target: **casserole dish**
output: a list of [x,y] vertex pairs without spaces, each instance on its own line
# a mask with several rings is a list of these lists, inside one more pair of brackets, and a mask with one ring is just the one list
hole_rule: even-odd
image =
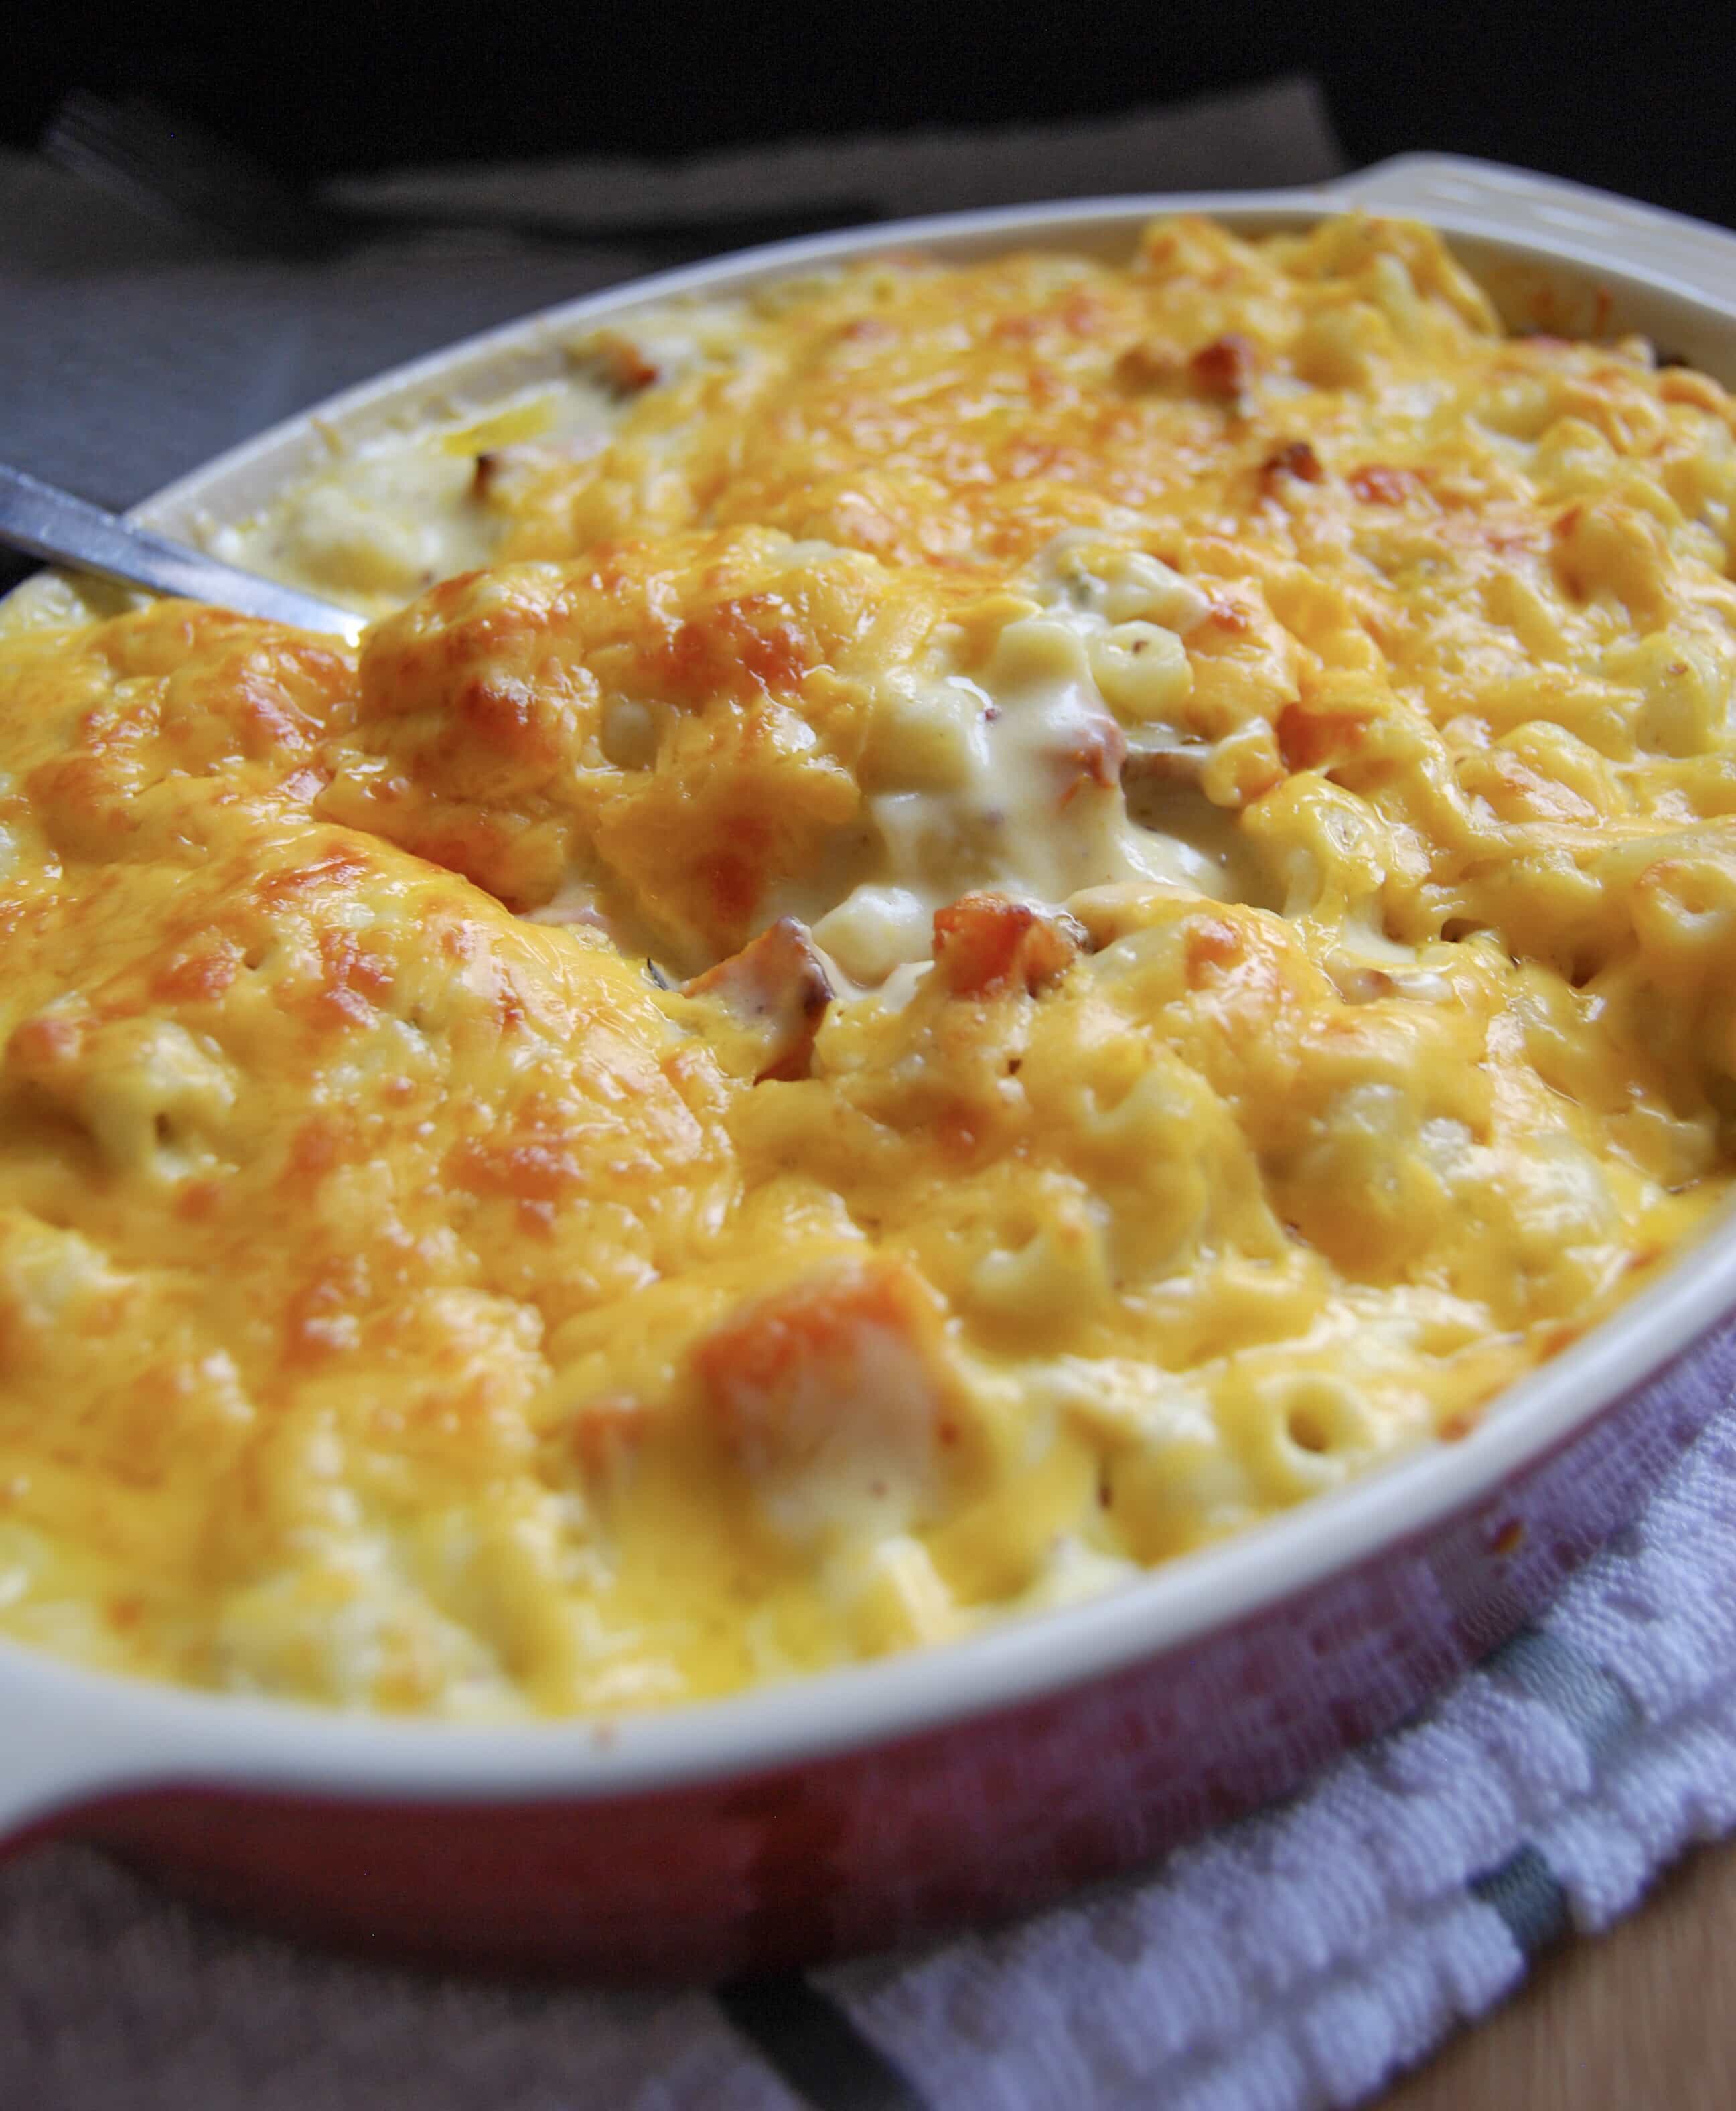
[[[1716,1233],[1621,1315],[1513,1391],[1475,1434],[1102,1601],[946,1649],[655,1719],[501,1732],[317,1716],[277,1705],[163,1694],[6,1655],[0,1790],[19,1839],[57,1827],[170,1869],[187,1887],[325,1932],[519,1961],[706,1974],[828,1954],[1032,1901],[1281,1792],[1338,1747],[1387,1726],[1507,1630],[1612,1528],[1719,1394],[1736,1255]],[[496,396],[548,370],[561,329],[620,317],[678,292],[720,293],[902,240],[954,259],[1044,244],[1112,252],[1144,218],[1185,203],[1246,231],[1300,227],[1349,204],[1410,211],[1443,228],[1518,326],[1600,335],[1634,330],[1728,376],[1736,317],[1715,295],[1733,244],[1710,232],[1501,173],[1409,162],[1325,193],[1125,202],[963,216],[766,251],[581,303],[430,361],[327,406],[321,424],[359,439],[443,398]],[[319,428],[301,420],[163,495],[146,517],[173,533],[246,517],[318,457]]]

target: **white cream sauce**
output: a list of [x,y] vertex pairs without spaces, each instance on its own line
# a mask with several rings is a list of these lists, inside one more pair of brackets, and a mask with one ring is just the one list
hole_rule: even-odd
[[508,518],[487,503],[487,478],[478,474],[478,457],[493,456],[507,475],[555,456],[582,456],[606,444],[616,412],[601,382],[582,373],[493,402],[480,415],[474,408],[352,443],[331,435],[332,461],[276,499],[266,511],[246,522],[213,529],[204,538],[212,553],[232,563],[301,585],[372,618],[389,614],[438,580],[491,562]]
[[1119,774],[1121,756],[1133,744],[1179,746],[1182,736],[1161,714],[1185,697],[1192,680],[1179,630],[1198,620],[1207,604],[1200,590],[1153,558],[1071,532],[1054,539],[1032,570],[1032,612],[1005,626],[987,665],[972,679],[952,668],[884,697],[884,707],[920,720],[929,783],[879,790],[868,799],[868,874],[832,906],[809,902],[814,938],[850,986],[875,987],[902,966],[929,958],[934,914],[971,890],[992,890],[1047,907],[1061,907],[1079,892],[1117,883],[1158,884],[1220,899],[1227,892],[1233,818],[1192,798],[1184,832],[1143,827],[1131,817]]

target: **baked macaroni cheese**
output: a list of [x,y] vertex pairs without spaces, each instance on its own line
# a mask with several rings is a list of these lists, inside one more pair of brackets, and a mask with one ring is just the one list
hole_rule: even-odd
[[1110,1588],[1423,1444],[1463,1436],[1495,1394],[1608,1313],[1702,1225],[1729,1191],[1736,1093],[1736,432],[1724,391],[1644,345],[1511,338],[1431,232],[1358,217],[1253,242],[1190,218],[1153,225],[1124,266],[1038,252],[958,266],[902,255],[639,319],[574,343],[569,381],[344,454],[220,543],[228,553],[348,599],[375,619],[360,650],[203,607],[15,604],[0,633],[0,1632],[87,1663],[220,1689],[456,1717],[614,1711],[729,1693]]

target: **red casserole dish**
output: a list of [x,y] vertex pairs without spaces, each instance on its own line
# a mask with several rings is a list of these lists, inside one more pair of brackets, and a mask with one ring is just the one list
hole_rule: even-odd
[[[1650,1292],[1504,1396],[1469,1438],[1414,1457],[1107,1598],[938,1648],[710,1705],[622,1721],[475,1731],[185,1692],[87,1673],[0,1644],[0,1836],[12,1850],[55,1834],[106,1845],[194,1895],[307,1933],[431,1956],[628,1975],[707,1977],[830,1957],[1032,1905],[1285,1793],[1334,1754],[1393,1725],[1514,1629],[1620,1523],[1724,1396],[1736,1365],[1736,1226],[1718,1227]],[[1299,225],[1353,204],[1411,214],[1442,227],[1515,323],[1566,333],[1641,330],[1727,381],[1736,380],[1736,236],[1515,172],[1414,158],[1316,192],[1142,197],[970,214],[787,244],[609,292],[438,356],[321,407],[321,422],[359,435],[452,386],[509,388],[556,360],[553,334],[691,290],[725,292],[821,261],[914,243],[951,256],[1037,243],[1114,252],[1153,213],[1207,210],[1240,229]],[[323,445],[304,418],[223,459],[139,511],[162,529],[249,514]]]

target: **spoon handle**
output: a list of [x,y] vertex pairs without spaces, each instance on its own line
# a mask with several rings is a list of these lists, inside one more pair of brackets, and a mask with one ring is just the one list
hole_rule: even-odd
[[170,595],[208,602],[236,612],[343,636],[354,642],[364,628],[363,619],[342,608],[235,567],[150,532],[9,466],[0,465],[0,542],[38,557]]

